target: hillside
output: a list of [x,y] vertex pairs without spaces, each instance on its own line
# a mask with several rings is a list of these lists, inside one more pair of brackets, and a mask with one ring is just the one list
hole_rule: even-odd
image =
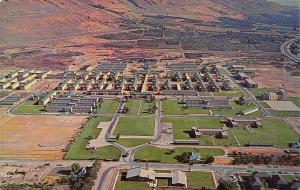
[[267,13],[272,13],[277,12],[283,10],[283,7],[263,0],[122,0],[122,2],[131,6],[131,10],[134,7],[137,12],[141,12],[143,14],[148,14],[152,15],[155,14],[173,16],[206,20],[218,20],[219,17],[226,17],[240,19],[244,18],[248,16],[248,14]]
[[16,0],[10,0],[0,2],[0,43],[7,43],[22,42],[47,39],[54,39],[93,34],[94,32],[101,33],[116,31],[122,20],[142,20],[145,15],[152,16],[161,15],[181,18],[196,19],[203,21],[217,21],[219,17],[226,17],[236,19],[241,19],[246,18],[249,14],[262,12],[267,13],[280,11],[284,9],[283,7],[266,1],[258,0],[72,0],[68,1],[60,0],[26,0],[22,1]]

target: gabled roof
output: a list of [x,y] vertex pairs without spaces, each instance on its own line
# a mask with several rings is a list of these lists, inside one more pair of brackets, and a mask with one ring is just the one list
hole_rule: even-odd
[[249,183],[251,186],[260,187],[262,187],[262,183],[259,177],[252,176],[249,180],[250,180]]
[[265,172],[255,172],[254,175],[255,177],[259,177],[266,178],[272,177],[273,176],[269,173]]
[[298,181],[296,181],[292,183],[291,188],[293,190],[300,190],[300,182]]
[[136,168],[132,169],[128,170],[128,171],[126,175],[126,179],[131,178],[137,177],[146,178],[151,180],[155,180],[155,172],[152,170],[148,170],[140,168]]
[[172,185],[181,184],[187,186],[187,181],[186,174],[185,172],[177,171],[173,171],[172,174],[173,175],[172,178]]
[[288,184],[284,177],[281,175],[275,175],[273,176],[274,182],[276,182],[277,185],[287,185]]

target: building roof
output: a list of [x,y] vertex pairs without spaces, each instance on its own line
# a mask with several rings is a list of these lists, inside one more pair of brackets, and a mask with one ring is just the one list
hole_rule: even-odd
[[126,175],[126,179],[131,178],[137,177],[146,178],[151,180],[155,180],[155,172],[153,170],[149,170],[148,168],[148,170],[140,168],[136,168],[128,170],[128,171]]
[[172,176],[173,174],[172,179],[172,185],[180,184],[183,185],[187,186],[187,182],[186,173],[181,171],[172,171]]
[[300,190],[300,182],[298,181],[296,181],[292,183],[291,188],[293,190]]
[[251,85],[256,85],[257,84],[254,80],[247,78],[249,79],[245,79],[246,82]]
[[192,161],[196,161],[201,159],[201,156],[199,152],[192,152],[190,156],[189,155],[189,160]]
[[262,183],[259,177],[252,176],[254,177],[250,178],[250,185],[254,187],[262,187]]
[[255,172],[254,171],[253,176],[257,177],[266,178],[272,177],[273,176],[269,173],[265,172]]
[[279,185],[287,185],[288,184],[284,177],[281,175],[275,175],[274,177],[276,181],[276,184]]

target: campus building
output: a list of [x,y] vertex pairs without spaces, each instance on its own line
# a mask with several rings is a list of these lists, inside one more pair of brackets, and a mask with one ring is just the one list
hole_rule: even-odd
[[219,129],[201,129],[193,127],[191,131],[191,136],[195,138],[198,138],[202,136],[214,136],[222,138],[227,138],[228,136],[228,130],[230,130],[226,127],[223,127]]
[[223,108],[230,109],[231,107],[229,101],[230,100],[226,97],[215,97],[207,96],[203,96],[201,97],[188,97],[183,100],[183,103],[185,107],[190,108],[203,108],[207,109],[212,108]]
[[255,128],[259,128],[263,126],[261,122],[259,120],[255,119],[239,118],[229,118],[223,122],[229,127],[232,128],[243,126],[249,126]]
[[169,186],[185,187],[186,189],[187,185],[187,180],[186,173],[181,171],[175,170],[171,171],[171,173],[160,173],[155,171],[151,169],[135,168],[128,170],[126,174],[126,180],[135,181],[145,181],[149,183],[151,187],[156,187],[157,179],[168,179],[170,180],[170,184]]
[[262,100],[277,101],[282,101],[287,100],[288,96],[286,91],[283,89],[279,89],[278,91],[272,92],[265,92],[258,98]]

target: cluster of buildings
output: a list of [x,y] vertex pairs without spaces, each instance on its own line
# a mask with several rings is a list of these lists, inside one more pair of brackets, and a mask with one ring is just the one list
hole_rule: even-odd
[[288,190],[299,190],[300,188],[300,181],[295,178],[296,177],[285,175],[272,174],[265,172],[254,172],[254,173],[246,178],[243,182],[247,188],[247,189],[252,190],[262,190],[269,189]]
[[267,92],[267,91],[262,94],[259,98],[259,99],[263,100],[274,101],[284,101],[288,99],[288,97],[287,92],[283,89],[279,89],[278,91],[272,92]]
[[51,92],[47,94],[43,97],[40,97],[38,101],[39,105],[41,105],[45,106],[45,111],[49,113],[58,113],[62,112],[69,113],[82,113],[87,114],[91,113],[97,108],[99,100],[99,98],[95,97],[82,96],[82,95],[71,93],[61,93],[61,94],[56,91],[51,91]]
[[205,129],[201,129],[193,127],[191,131],[191,136],[194,138],[198,138],[202,136],[214,136],[220,138],[228,138],[229,128],[225,127],[223,127],[219,129],[210,129],[212,128]]
[[4,77],[0,79],[0,89],[5,90],[5,89],[20,90],[26,90],[28,89],[37,83],[39,79],[45,79],[51,72],[52,71],[40,72],[42,71],[30,70],[26,70],[22,69],[15,72],[10,73]]
[[251,78],[255,77],[255,75],[256,69],[252,68],[249,68],[244,65],[229,65],[228,68],[231,72],[231,73],[235,75],[238,80],[244,81],[244,85],[248,88],[258,88],[258,84]]
[[174,170],[169,173],[160,173],[155,171],[151,169],[135,168],[128,170],[126,174],[126,180],[131,181],[144,181],[148,183],[150,187],[155,188],[157,185],[157,180],[160,179],[169,179],[169,185],[167,186],[180,187],[187,187],[187,180],[186,173],[181,171],[175,170]]
[[56,89],[60,91],[83,91],[93,95],[138,95],[152,94],[159,95],[182,96],[197,96],[199,92],[217,92],[223,90],[232,90],[232,85],[230,81],[222,76],[217,66],[213,64],[185,63],[168,64],[162,69],[158,69],[154,62],[147,62],[142,64],[116,63],[103,62],[93,68],[88,66],[82,68],[79,72],[66,71],[62,73],[53,74],[48,78],[53,78],[62,79],[63,81]]
[[228,65],[227,67],[233,74],[244,73],[248,78],[248,76],[253,77],[255,77],[256,71],[256,69],[254,68],[249,67],[245,65],[235,64],[230,64],[232,65]]
[[12,105],[20,100],[20,97],[19,96],[15,94],[12,94],[8,96],[3,98],[4,99],[0,100],[0,105]]

